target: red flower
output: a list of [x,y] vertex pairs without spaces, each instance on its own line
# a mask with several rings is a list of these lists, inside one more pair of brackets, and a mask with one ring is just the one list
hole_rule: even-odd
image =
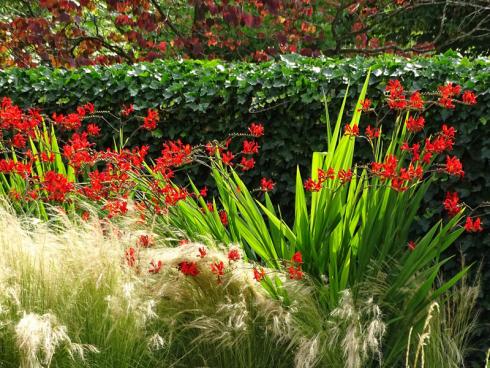
[[391,109],[402,109],[406,108],[407,104],[406,98],[404,94],[404,90],[402,84],[397,80],[390,80],[386,87],[386,91],[389,93],[388,104]]
[[212,202],[207,202],[206,205],[208,211],[210,212],[214,212],[214,206]]
[[378,138],[380,133],[379,128],[373,128],[369,125],[368,125],[365,130],[365,132],[366,136],[370,139]]
[[226,165],[232,165],[232,161],[234,158],[234,156],[232,152],[228,151],[224,153],[222,157],[222,162]]
[[219,210],[219,215],[221,222],[224,226],[227,226],[228,224],[228,219],[226,211],[222,210],[220,212]]
[[155,274],[159,273],[163,265],[162,261],[160,259],[156,264],[154,260],[153,259],[150,263],[149,273]]
[[249,126],[248,130],[252,136],[256,137],[260,137],[264,135],[264,128],[262,124],[258,123],[253,123]]
[[128,105],[130,106],[123,106],[123,108],[121,112],[121,115],[126,117],[130,115],[134,110],[134,108],[133,104]]
[[481,220],[479,217],[474,220],[473,221],[471,217],[467,217],[466,219],[465,226],[465,230],[468,232],[479,232],[483,231],[483,228],[481,224]]
[[208,190],[206,186],[202,188],[199,192],[200,196],[202,197],[206,197],[207,195]]
[[240,258],[240,254],[238,250],[236,249],[230,249],[228,253],[228,259],[231,261],[238,261]]
[[352,125],[350,124],[349,124],[345,126],[344,130],[344,134],[348,136],[358,136],[360,132],[357,124]]
[[326,171],[319,168],[317,172],[319,182],[322,183],[326,181],[328,179],[332,180],[335,179],[335,170],[331,167]]
[[205,146],[205,148],[209,156],[213,156],[217,153],[216,152],[220,151],[219,147],[216,145],[212,143],[208,142]]
[[69,182],[65,176],[61,174],[56,173],[53,171],[49,171],[45,173],[44,179],[42,183],[42,188],[47,192],[49,200],[63,202],[67,194],[73,191],[74,187],[73,183]]
[[88,135],[93,136],[97,136],[99,135],[101,130],[100,127],[95,124],[88,124],[86,130]]
[[305,181],[304,186],[305,189],[310,192],[316,192],[320,191],[322,187],[322,183],[320,182],[316,182],[311,178],[310,178]]
[[340,169],[337,175],[340,180],[341,183],[344,184],[351,181],[352,179],[353,174],[351,170],[351,169],[346,170],[342,169]]
[[371,104],[371,100],[368,98],[366,98],[360,102],[361,104],[361,110],[364,111],[368,111],[370,108]]
[[455,85],[452,83],[447,83],[449,84],[443,86],[439,86],[438,88],[440,95],[440,97],[438,101],[441,106],[447,108],[455,108],[453,97],[459,95],[461,91],[461,87],[459,85]]
[[256,268],[254,268],[253,271],[254,275],[254,279],[258,282],[260,282],[265,276],[265,272],[263,268],[262,267],[260,271]]
[[110,200],[112,201],[108,201],[104,206],[103,209],[108,211],[108,218],[112,218],[117,216],[126,214],[128,210],[127,205],[127,201],[123,200]]
[[248,158],[242,157],[241,162],[240,161],[242,171],[247,171],[255,167],[255,162],[254,158],[246,159]]
[[133,247],[129,247],[125,252],[125,258],[127,263],[129,267],[133,267],[136,263],[136,252],[134,248]]
[[463,94],[462,99],[463,103],[470,105],[475,105],[477,102],[476,96],[473,92],[469,91],[465,91]]
[[414,119],[411,115],[406,122],[407,130],[415,133],[420,131],[423,130],[425,123],[425,119],[421,116],[416,119]]
[[258,153],[259,149],[259,145],[254,141],[252,141],[244,140],[243,144],[243,148],[242,153],[245,154],[254,154]]
[[273,190],[275,186],[275,182],[271,179],[266,179],[268,178],[263,177],[260,182],[260,187],[261,191],[268,192]]
[[153,239],[148,235],[140,235],[137,242],[137,245],[141,247],[148,248],[152,246],[153,246]]
[[460,209],[460,206],[458,193],[454,192],[447,192],[446,195],[445,199],[443,203],[444,207],[450,216],[452,217],[459,213]]
[[410,251],[411,251],[415,250],[416,246],[416,243],[413,241],[409,241],[407,245]]
[[296,268],[292,266],[291,265],[288,269],[289,277],[290,279],[297,280],[301,280],[303,277],[303,273],[300,266],[299,266]]
[[25,137],[20,133],[18,133],[14,135],[12,139],[12,145],[15,147],[20,149],[25,147],[27,142]]
[[159,121],[159,116],[158,112],[154,109],[148,109],[147,114],[148,115],[144,118],[144,122],[142,126],[143,128],[151,131],[152,130],[156,129],[158,121]]
[[408,188],[409,187],[402,185],[404,184],[404,180],[400,178],[396,177],[392,179],[391,188],[395,190],[395,191],[402,192],[406,191]]
[[421,96],[420,92],[416,91],[410,96],[409,103],[410,107],[414,109],[423,109],[424,105],[424,102]]
[[179,242],[179,246],[182,246],[190,243],[191,242],[187,239],[181,239]]
[[224,275],[224,265],[223,261],[218,262],[220,263],[216,262],[212,263],[211,266],[211,271],[219,277]]
[[197,255],[201,258],[203,258],[207,255],[207,251],[205,247],[200,247],[199,249],[198,247],[199,255]]
[[446,161],[445,170],[448,174],[463,177],[464,173],[461,162],[460,161],[456,156],[450,157],[451,156],[446,156]]
[[192,262],[184,261],[180,263],[178,267],[183,274],[187,276],[197,276],[200,272],[197,266],[196,262]]
[[303,262],[302,255],[300,251],[296,251],[292,257],[291,260],[292,262],[302,264]]

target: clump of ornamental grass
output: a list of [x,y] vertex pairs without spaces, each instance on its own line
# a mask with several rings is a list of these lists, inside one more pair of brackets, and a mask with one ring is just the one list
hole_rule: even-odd
[[410,335],[408,339],[405,364],[406,368],[441,367],[455,368],[465,366],[465,359],[470,352],[470,341],[478,326],[477,321],[478,317],[477,302],[479,291],[479,284],[478,279],[474,284],[469,285],[465,276],[460,284],[453,288],[452,292],[440,300],[440,304],[435,302],[429,307],[422,333],[415,336]]
[[52,367],[61,366],[116,367],[187,366],[241,367],[260,366],[291,367],[294,363],[294,356],[302,351],[297,343],[304,335],[296,326],[296,316],[301,309],[315,310],[315,301],[309,289],[265,268],[264,275],[279,279],[292,297],[287,306],[282,301],[271,298],[254,276],[254,265],[244,260],[243,255],[237,248],[206,248],[201,244],[192,243],[172,248],[131,219],[122,220],[119,226],[94,219],[87,222],[69,220],[60,212],[55,222],[46,223],[30,218],[19,218],[1,207],[0,221],[0,362],[2,367]]

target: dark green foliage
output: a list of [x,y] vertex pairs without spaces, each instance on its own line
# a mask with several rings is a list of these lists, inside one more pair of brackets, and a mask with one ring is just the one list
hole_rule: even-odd
[[[118,113],[122,105],[133,103],[138,115],[144,115],[147,108],[159,106],[162,110],[159,128],[152,136],[146,132],[137,135],[133,142],[151,144],[154,154],[159,152],[163,140],[179,138],[193,144],[202,143],[209,139],[223,138],[227,132],[242,131],[252,121],[264,122],[267,131],[255,171],[244,176],[248,187],[257,187],[261,176],[272,177],[277,183],[275,202],[287,213],[293,199],[295,170],[297,164],[306,172],[312,152],[325,147],[324,107],[322,102],[323,90],[329,99],[329,108],[332,113],[338,111],[347,83],[351,84],[348,112],[353,110],[353,106],[359,94],[368,68],[372,68],[368,97],[374,101],[380,101],[387,81],[393,78],[400,79],[407,90],[433,91],[441,84],[451,81],[476,92],[478,96],[478,105],[469,107],[459,105],[453,110],[431,109],[426,116],[428,126],[439,127],[443,123],[454,125],[459,132],[455,149],[465,165],[466,176],[460,181],[448,180],[438,192],[429,192],[425,199],[427,212],[419,219],[419,232],[426,231],[434,218],[442,216],[442,201],[445,190],[457,190],[466,203],[473,205],[490,200],[490,59],[471,60],[448,54],[431,58],[418,58],[409,60],[391,56],[334,60],[328,60],[284,57],[282,62],[257,64],[238,63],[226,64],[219,61],[161,61],[130,66],[90,67],[75,70],[27,69],[13,69],[0,71],[0,96],[8,96],[24,107],[38,106],[48,112],[72,111],[78,105],[91,101],[100,110]],[[466,262],[485,262],[482,280],[484,295],[481,304],[488,322],[490,313],[490,238],[487,231],[480,235],[464,236],[459,243],[466,256]],[[125,136],[129,135],[141,123],[135,119],[124,126]],[[111,145],[113,132],[101,123],[105,135],[101,139]],[[455,272],[461,267],[456,257],[451,266]],[[361,130],[369,123],[369,115],[364,115]],[[366,146],[364,158],[370,157]],[[490,227],[487,216],[486,227]]]

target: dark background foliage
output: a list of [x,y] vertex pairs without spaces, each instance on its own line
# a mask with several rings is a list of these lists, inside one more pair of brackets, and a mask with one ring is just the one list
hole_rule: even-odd
[[[133,144],[150,144],[154,153],[160,151],[162,141],[179,138],[193,144],[199,144],[211,139],[224,138],[225,132],[243,131],[247,124],[255,121],[264,123],[266,131],[256,169],[245,175],[246,183],[256,188],[262,176],[273,178],[278,183],[274,196],[286,217],[291,213],[296,164],[306,176],[312,151],[326,149],[326,136],[324,117],[323,92],[328,97],[330,115],[335,118],[347,85],[350,84],[348,110],[352,110],[369,66],[372,70],[368,95],[374,101],[381,101],[387,81],[394,78],[400,79],[407,90],[434,91],[438,85],[451,81],[476,92],[478,96],[478,104],[472,107],[459,105],[454,110],[430,109],[426,115],[427,127],[435,129],[446,123],[455,126],[458,131],[455,153],[462,157],[466,173],[464,179],[443,181],[441,187],[432,189],[425,198],[425,210],[421,214],[414,234],[424,232],[435,217],[443,216],[442,201],[446,190],[458,191],[463,201],[472,206],[490,200],[490,64],[489,58],[465,59],[451,53],[435,57],[408,59],[390,56],[372,58],[332,59],[311,59],[285,55],[280,62],[256,64],[240,63],[227,64],[219,61],[161,61],[131,65],[98,66],[69,70],[43,68],[31,69],[12,69],[0,71],[0,96],[8,96],[23,107],[37,106],[48,113],[73,111],[77,106],[92,101],[97,109],[118,114],[122,105],[133,103],[137,114],[143,116],[148,107],[159,107],[161,120],[158,129],[153,134],[140,132],[133,137]],[[466,263],[476,262],[475,270],[483,261],[481,308],[483,321],[490,322],[490,240],[489,233],[490,223],[488,215],[484,221],[487,231],[477,235],[464,235],[453,252],[455,256],[447,268],[448,273],[460,268],[462,250]],[[115,133],[107,124],[101,123],[105,135],[100,139],[110,145]],[[135,118],[122,126],[127,137],[142,122]],[[488,347],[490,340],[483,328],[479,339],[483,348]],[[375,116],[367,115],[363,118],[361,129],[374,122]],[[362,145],[359,154],[366,161],[367,145]],[[385,126],[394,121],[387,116]]]

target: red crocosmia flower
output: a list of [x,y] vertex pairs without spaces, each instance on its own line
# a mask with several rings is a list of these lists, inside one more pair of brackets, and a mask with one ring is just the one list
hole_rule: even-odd
[[150,267],[148,271],[149,273],[156,274],[160,272],[163,265],[162,261],[160,260],[157,262],[156,263],[153,259],[150,263]]
[[459,213],[460,209],[460,202],[459,204],[460,199],[457,192],[447,192],[446,195],[445,199],[443,203],[445,209],[451,217],[452,217]]
[[254,141],[252,141],[244,140],[243,144],[243,148],[242,153],[245,154],[254,154],[258,153],[259,149],[259,145]]
[[219,215],[221,223],[225,226],[229,225],[228,224],[228,217],[226,211],[222,210],[220,212],[219,210]]
[[328,179],[332,180],[335,179],[335,171],[334,169],[330,167],[329,169],[325,171],[325,170],[319,168],[317,172],[319,182],[322,183],[324,182]]
[[388,104],[391,109],[403,109],[407,107],[407,103],[403,87],[400,82],[401,81],[395,80],[390,80],[386,87],[386,91],[389,93]]
[[206,197],[208,192],[208,188],[206,186],[202,188],[199,192],[200,196],[202,197]]
[[93,104],[90,102],[86,104],[82,107],[84,109],[86,113],[93,114],[95,112],[95,108]]
[[468,232],[479,232],[483,231],[483,228],[481,224],[481,220],[479,217],[474,219],[474,221],[471,217],[467,217],[466,219],[465,226],[465,230]]
[[365,99],[361,101],[361,110],[364,111],[369,111],[372,102],[369,98],[365,98]]
[[184,261],[185,262],[181,262],[178,267],[183,274],[187,276],[197,276],[200,272],[197,266],[196,262],[192,262]]
[[55,156],[53,152],[49,153],[49,156],[47,153],[43,152],[42,151],[40,157],[42,162],[54,162],[55,158]]
[[303,277],[303,273],[301,269],[301,267],[296,267],[290,266],[288,269],[289,277],[290,279],[295,280],[301,280]]
[[18,149],[25,148],[26,144],[26,138],[20,133],[18,133],[14,135],[12,139],[12,145],[16,148],[20,148]]
[[9,195],[12,199],[17,201],[21,199],[22,197],[21,193],[17,190],[13,188],[9,190]]
[[242,157],[241,162],[240,161],[242,171],[247,171],[253,169],[255,165],[255,161],[254,158],[251,158],[247,159],[246,157]]
[[16,165],[16,162],[12,160],[8,159],[0,159],[0,172],[3,173],[9,173],[13,171]]
[[445,171],[449,174],[451,175],[463,177],[464,173],[462,165],[460,161],[456,156],[450,157],[451,156],[446,156],[446,160]]
[[185,144],[179,139],[175,141],[167,141],[163,144],[163,148],[161,152],[161,156],[156,159],[156,165],[155,169],[160,172],[164,172],[171,167],[178,167],[188,163],[192,162],[192,146],[189,144]]
[[454,127],[448,126],[445,124],[443,124],[442,127],[441,133],[443,137],[449,140],[454,140],[455,138],[455,134],[456,132]]
[[404,180],[400,178],[396,177],[392,179],[391,188],[395,190],[395,191],[402,192],[406,191],[408,188],[409,187],[402,185],[404,184]]
[[73,183],[68,181],[64,175],[57,173],[53,171],[49,171],[45,173],[43,182],[42,183],[42,187],[47,193],[49,200],[63,202],[65,199],[66,195],[73,191],[74,187]]
[[207,202],[206,205],[207,210],[210,212],[214,212],[214,206],[212,202]]
[[440,95],[440,97],[438,101],[441,106],[447,108],[451,108],[449,109],[455,108],[453,96],[454,97],[461,93],[461,88],[459,85],[455,85],[452,83],[447,83],[449,84],[443,86],[439,86],[438,88]]
[[181,239],[179,242],[179,246],[182,246],[190,243],[191,242],[187,239]]
[[309,191],[310,192],[317,192],[321,190],[322,188],[322,184],[323,183],[314,181],[312,178],[310,178],[305,181],[304,186],[305,190]]
[[154,109],[148,109],[147,114],[148,115],[144,118],[144,122],[142,126],[143,128],[151,131],[152,130],[156,129],[158,121],[159,121],[159,116],[158,112]]
[[264,135],[264,128],[262,124],[258,123],[253,123],[249,126],[248,130],[251,135],[255,137],[260,137]]
[[256,268],[254,268],[253,271],[254,275],[254,279],[258,282],[260,282],[265,276],[265,271],[262,267],[260,271]]
[[431,161],[432,157],[433,154],[430,152],[423,154],[422,160],[424,163],[429,165]]
[[93,136],[97,136],[99,135],[101,130],[100,127],[95,124],[88,124],[86,130],[88,135]]
[[351,169],[346,170],[342,169],[340,169],[337,175],[340,180],[341,184],[344,184],[351,181],[352,179],[353,174],[351,170]]
[[238,261],[240,258],[240,254],[238,250],[236,249],[230,249],[228,253],[228,259],[231,261]]
[[344,134],[348,136],[358,136],[360,132],[357,124],[352,125],[350,124],[349,124],[345,126],[344,130]]
[[88,221],[90,218],[90,213],[86,211],[84,211],[81,216],[82,220],[84,221]]
[[414,133],[421,131],[424,128],[425,124],[425,119],[421,116],[416,119],[411,116],[406,121],[407,130]]
[[108,211],[108,215],[107,216],[108,218],[112,218],[117,216],[126,214],[128,210],[127,205],[127,201],[123,200],[111,200],[106,203],[103,207],[104,210]]
[[424,102],[419,91],[415,91],[410,97],[409,102],[409,106],[413,109],[423,109],[424,107]]
[[223,261],[217,262],[216,260],[215,262],[211,264],[211,271],[219,277],[224,275],[224,265]]
[[216,152],[220,151],[219,147],[218,146],[214,144],[209,142],[205,146],[206,151],[209,156],[213,156],[217,153]]
[[413,241],[409,241],[407,245],[410,251],[414,251],[416,247],[416,243]]
[[148,235],[140,235],[137,241],[137,245],[141,247],[148,248],[154,245],[153,239]]
[[133,112],[134,112],[134,108],[133,104],[128,105],[130,106],[124,106],[121,112],[121,115],[127,117]]
[[268,179],[264,177],[264,178],[261,179],[260,184],[260,190],[264,192],[268,192],[273,190],[275,186],[275,183],[272,179]]
[[198,247],[199,255],[197,255],[201,258],[203,258],[207,255],[207,251],[205,247],[200,247],[199,249]]
[[368,125],[365,130],[365,135],[370,139],[378,138],[380,133],[379,128],[374,128],[369,125]]
[[465,91],[463,94],[462,99],[463,103],[470,105],[475,105],[477,102],[476,96],[473,92],[469,91]]
[[85,117],[86,113],[85,109],[82,107],[77,107],[77,109],[76,110],[78,115],[80,115],[80,117]]
[[234,158],[234,156],[232,152],[228,151],[222,155],[222,162],[226,165],[232,165],[232,161]]
[[26,200],[28,201],[33,200],[37,200],[39,196],[39,194],[37,190],[29,190],[28,192],[27,190],[27,195]]
[[125,252],[125,256],[126,262],[129,267],[134,267],[136,263],[136,253],[135,248],[131,247],[129,247]]
[[302,255],[300,251],[296,251],[292,257],[291,260],[292,262],[302,264],[303,262]]

